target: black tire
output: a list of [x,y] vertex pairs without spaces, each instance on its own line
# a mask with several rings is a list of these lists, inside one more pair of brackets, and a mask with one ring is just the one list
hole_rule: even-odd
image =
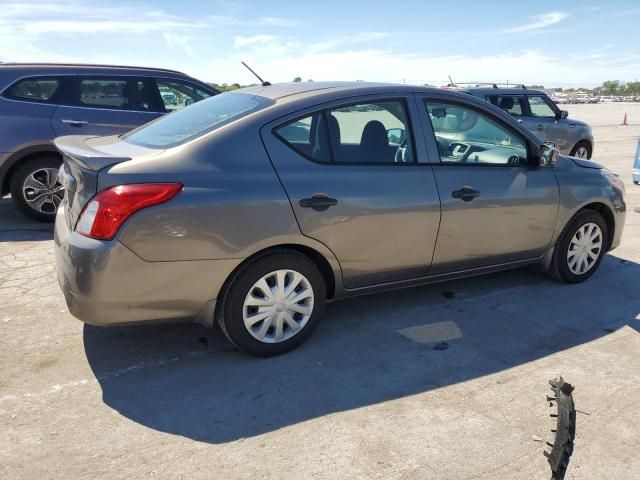
[[589,142],[585,140],[581,140],[575,145],[571,151],[570,156],[575,156],[575,155],[580,148],[584,147],[587,151],[587,159],[591,159],[592,153],[592,146]]
[[[570,220],[561,233],[556,243],[549,273],[560,282],[567,283],[579,283],[588,279],[598,268],[608,248],[608,230],[606,222],[600,213],[590,209],[586,209],[580,211]],[[599,226],[602,233],[602,246],[598,254],[599,256],[591,268],[584,273],[578,275],[571,271],[567,257],[571,241],[578,230],[587,223],[593,223]]]
[[[44,168],[59,169],[62,163],[59,157],[52,155],[44,155],[39,157],[22,162],[12,174],[10,181],[10,190],[12,199],[17,209],[27,216],[36,220],[43,222],[53,222],[55,219],[55,209],[52,205],[50,211],[39,211],[31,207],[27,201],[23,190],[23,186],[26,179],[33,173]],[[49,205],[45,208],[48,210]]]
[[[298,252],[291,250],[282,249],[269,252],[250,261],[233,274],[223,292],[217,311],[218,321],[222,330],[232,344],[242,351],[253,355],[265,357],[283,354],[295,348],[304,342],[314,330],[323,311],[326,298],[326,287],[325,280],[315,264],[306,256]],[[282,269],[293,270],[303,275],[309,281],[314,297],[312,313],[306,323],[299,332],[287,339],[278,343],[269,343],[261,341],[254,337],[245,326],[243,318],[243,307],[246,296],[257,281],[267,274]]]

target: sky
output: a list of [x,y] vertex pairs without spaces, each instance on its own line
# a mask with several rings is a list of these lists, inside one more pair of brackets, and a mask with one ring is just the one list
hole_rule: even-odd
[[239,63],[245,59],[263,78],[273,82],[289,81],[298,76],[305,80],[356,80],[443,85],[450,75],[456,82],[507,82],[561,86],[596,86],[608,79],[628,81],[640,79],[640,0],[478,1],[474,0],[370,1],[326,0],[318,1],[152,0],[144,1],[104,0],[36,1],[0,0],[0,62],[86,62],[173,68],[208,82],[249,84],[256,80]]

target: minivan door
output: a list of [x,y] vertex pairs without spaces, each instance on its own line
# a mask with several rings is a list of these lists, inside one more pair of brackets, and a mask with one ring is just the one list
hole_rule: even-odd
[[52,126],[57,136],[82,134],[101,136],[116,135],[125,133],[162,115],[153,101],[150,91],[148,79],[128,76],[92,76],[78,75],[68,89],[63,100],[56,110],[52,118]]
[[426,117],[423,123],[427,126],[426,136],[434,141],[433,150],[441,161],[434,165],[434,173],[442,201],[442,215],[431,273],[448,273],[538,258],[548,250],[556,224],[559,200],[559,187],[552,169],[533,165],[533,153],[526,138],[489,110],[468,104],[457,98],[442,97],[424,98],[423,106]]
[[555,143],[559,149],[563,151],[570,150],[573,145],[568,140],[574,137],[569,130],[568,122],[564,122],[559,119],[559,112],[549,98],[543,95],[527,95],[533,129],[534,132],[542,141]]
[[261,133],[270,157],[288,195],[302,233],[323,243],[335,254],[341,266],[344,284],[347,289],[410,279],[425,276],[431,263],[440,219],[440,203],[432,169],[426,162],[423,136],[414,134],[411,119],[418,119],[414,97],[392,97],[369,96],[349,103],[334,102],[293,114],[263,127]]

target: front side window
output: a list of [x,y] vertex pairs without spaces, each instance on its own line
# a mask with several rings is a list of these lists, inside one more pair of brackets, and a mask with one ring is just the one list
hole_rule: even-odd
[[143,80],[130,77],[79,77],[72,90],[71,97],[71,104],[86,107],[111,109],[145,111],[150,110],[151,103],[146,85]]
[[525,115],[525,103],[526,101],[524,96],[510,95],[492,95],[486,98],[493,104],[513,116],[521,116]]
[[273,100],[260,96],[241,93],[224,93],[209,98],[194,105],[190,108],[177,111],[173,114],[164,116],[121,137],[128,142],[153,148],[168,148],[196,138],[233,121],[265,108],[273,104]]
[[275,130],[276,135],[294,150],[315,161],[348,164],[387,164],[415,162],[409,120],[404,102],[400,100],[359,103],[316,112],[308,116],[283,125]]
[[540,117],[555,118],[556,114],[555,110],[547,103],[543,97],[539,96],[529,96],[528,100],[532,116],[535,117]]
[[463,165],[525,165],[527,161],[527,149],[525,140],[493,119],[489,115],[461,105],[443,102],[432,102],[426,101],[426,106],[433,128],[441,162]]
[[158,89],[164,108],[166,112],[172,112],[183,108],[197,102],[210,97],[212,94],[187,83],[176,80],[172,80],[156,79]]
[[37,78],[23,79],[12,86],[5,92],[5,96],[12,99],[39,102],[47,102],[51,101],[60,88],[62,82],[60,78],[38,77]]

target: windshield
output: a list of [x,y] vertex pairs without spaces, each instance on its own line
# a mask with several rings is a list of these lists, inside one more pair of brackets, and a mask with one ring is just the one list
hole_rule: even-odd
[[154,148],[168,148],[185,142],[200,136],[222,126],[273,104],[273,100],[258,96],[240,93],[226,93],[217,95],[165,116],[153,122],[143,126],[123,136],[122,139],[133,144]]

